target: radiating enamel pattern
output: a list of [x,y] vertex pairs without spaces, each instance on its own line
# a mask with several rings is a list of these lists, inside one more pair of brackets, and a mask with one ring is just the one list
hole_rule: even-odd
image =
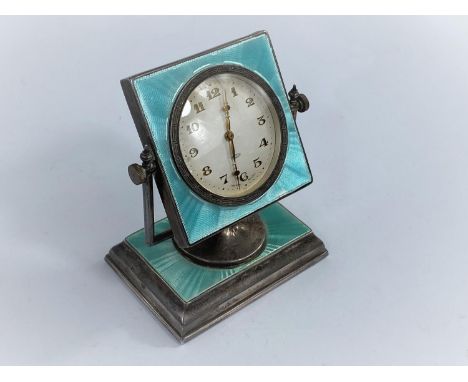
[[[262,34],[210,53],[136,79],[134,84],[164,170],[189,241],[193,243],[271,203],[311,182],[312,178],[287,98],[267,35]],[[283,170],[276,181],[264,195],[252,202],[241,206],[227,207],[206,202],[194,193],[181,178],[172,159],[168,134],[168,124],[173,104],[178,93],[183,86],[194,74],[211,66],[232,63],[240,65],[258,74],[268,83],[278,96],[285,113],[288,131],[288,148]]]
[[[305,225],[284,207],[278,203],[274,203],[259,213],[267,228],[267,243],[264,251],[258,257],[247,263],[234,268],[224,269],[211,268],[197,265],[179,254],[170,238],[151,247],[144,244],[144,230],[139,231],[127,237],[126,240],[183,300],[188,302],[210,288],[232,276],[273,253],[298,238],[309,232],[310,228]],[[155,232],[160,233],[170,229],[166,218],[155,223]]]

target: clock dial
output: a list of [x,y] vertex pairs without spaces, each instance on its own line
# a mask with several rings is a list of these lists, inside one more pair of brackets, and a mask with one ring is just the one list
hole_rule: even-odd
[[249,195],[260,196],[266,189],[265,185],[272,182],[275,170],[279,170],[278,162],[285,149],[285,128],[279,115],[278,101],[270,89],[269,94],[265,84],[261,85],[255,80],[237,72],[222,72],[208,76],[195,84],[181,102],[181,106],[177,120],[177,134],[172,134],[172,139],[177,139],[175,155],[180,156],[179,162],[190,176],[190,183],[197,183],[197,188],[223,199],[242,199]]

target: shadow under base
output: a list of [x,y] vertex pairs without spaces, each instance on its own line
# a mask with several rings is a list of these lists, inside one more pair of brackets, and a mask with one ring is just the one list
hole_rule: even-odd
[[107,262],[135,293],[181,342],[188,340],[295,275],[326,257],[328,253],[322,241],[303,223],[278,202],[258,212],[267,230],[266,246],[261,254],[248,262],[232,268],[213,268],[194,263],[178,251],[172,241],[170,227],[166,218],[153,224],[159,238],[155,245],[149,246],[145,245],[143,229],[127,237],[122,243],[113,247],[105,258]]

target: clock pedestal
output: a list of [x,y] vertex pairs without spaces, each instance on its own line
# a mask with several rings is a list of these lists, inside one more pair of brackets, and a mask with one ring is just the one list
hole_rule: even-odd
[[218,267],[232,267],[251,260],[262,253],[267,242],[266,237],[267,235],[266,228],[258,213],[255,213],[231,225],[217,233],[203,240],[198,244],[185,248],[177,247],[181,252],[195,262],[205,266]]
[[129,236],[121,243],[112,248],[106,258],[107,262],[135,293],[174,335],[182,342],[188,340],[313,264],[324,258],[328,253],[321,240],[301,221],[279,203],[274,203],[259,212],[255,219],[261,219],[266,234],[263,248],[258,255],[239,265],[228,267],[203,266],[194,262],[181,253],[174,244],[169,223],[166,218],[154,223],[152,230],[159,233],[154,236],[154,244],[150,246],[145,243],[145,233],[144,228]]

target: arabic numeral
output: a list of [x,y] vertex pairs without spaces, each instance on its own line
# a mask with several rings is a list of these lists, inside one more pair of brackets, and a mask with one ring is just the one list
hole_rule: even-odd
[[195,132],[199,130],[199,124],[195,122],[190,125],[187,125],[186,128],[189,134],[193,134],[191,133]]
[[239,179],[244,182],[244,181],[248,180],[248,176],[246,172],[244,172],[240,174]]
[[209,167],[211,166],[207,166],[203,167],[202,171],[204,176],[207,176],[211,174],[212,172],[211,168]]
[[204,106],[202,102],[197,102],[199,103],[194,104],[194,108],[197,114],[205,110]]
[[[227,184],[228,182],[227,178],[227,174],[224,175],[220,177],[219,177],[223,182],[223,184]],[[224,182],[223,180],[224,178]]]
[[265,124],[266,122],[265,118],[264,120],[264,115],[261,116],[257,118],[258,122],[258,123],[260,126]]
[[198,149],[194,148],[191,148],[189,151],[190,156],[193,158],[197,156],[198,154]]
[[245,102],[247,103],[248,107],[250,107],[254,105],[255,104],[253,98],[249,98],[251,97],[247,98]]
[[207,91],[207,96],[209,100],[211,100],[216,97],[219,96],[220,96],[219,88],[214,88],[212,89]]
[[260,167],[262,165],[262,161],[259,160],[259,157],[253,160],[254,166],[256,168]]

